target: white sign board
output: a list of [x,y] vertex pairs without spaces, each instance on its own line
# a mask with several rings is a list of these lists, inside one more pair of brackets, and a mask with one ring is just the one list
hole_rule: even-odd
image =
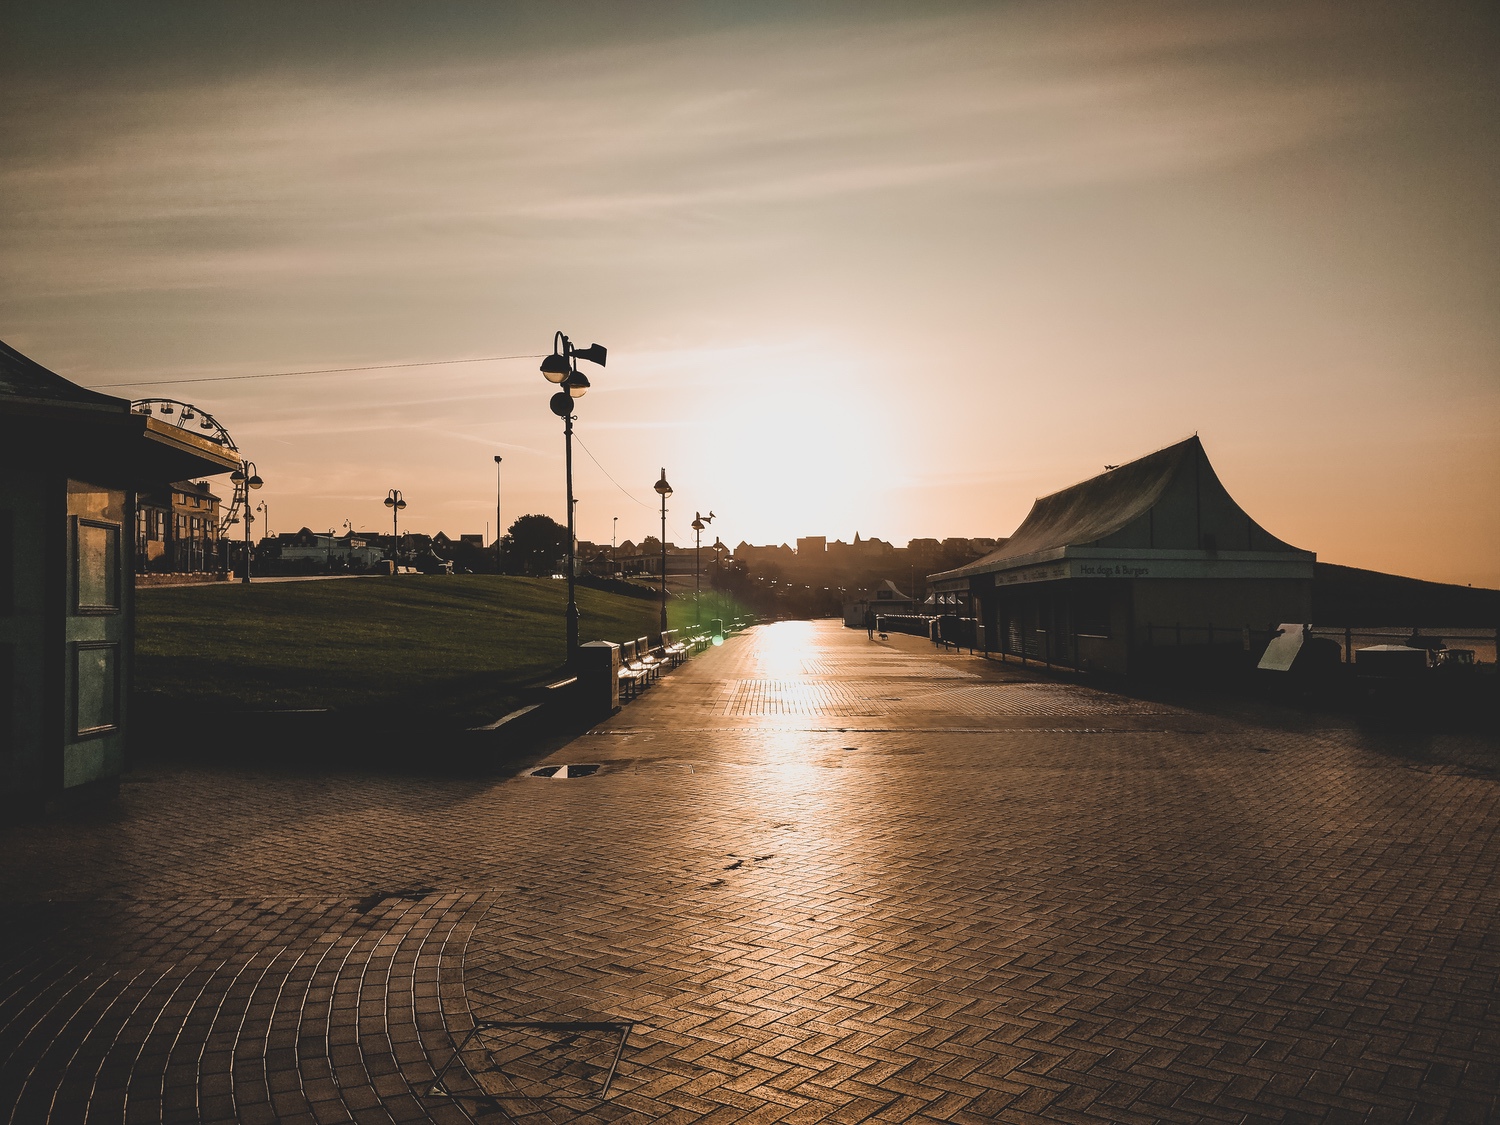
[[1277,635],[1272,638],[1257,666],[1260,669],[1286,672],[1290,670],[1297,657],[1310,630],[1310,626],[1297,623],[1280,625]]

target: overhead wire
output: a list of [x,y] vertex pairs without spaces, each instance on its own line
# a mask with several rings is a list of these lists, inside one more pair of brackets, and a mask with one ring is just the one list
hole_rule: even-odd
[[573,438],[605,476],[625,495],[636,503],[644,507],[652,507],[639,499],[623,487],[598,460],[575,432]]
[[543,358],[546,353],[512,355],[365,365],[320,369],[313,369],[225,376],[209,376],[170,380],[147,380],[123,382],[96,385],[95,389],[149,386],[167,386],[183,384],[267,379],[309,375],[386,370],[472,363]]
[[[574,440],[617,489],[640,506],[653,510],[655,506],[642,501],[622,486],[607,470],[575,432],[573,436]],[[668,520],[669,531],[675,536],[683,535],[675,520]]]
[[[169,386],[196,383],[210,383],[281,378],[314,375],[403,369],[472,363],[544,358],[547,353],[523,354],[362,365],[317,369],[308,369],[223,376],[207,376],[170,380],[144,380],[97,384],[95,389],[105,389],[150,386]],[[653,507],[635,496],[615,479],[575,433],[575,439],[590,459],[619,491],[638,505],[648,508]],[[673,520],[672,532],[680,533]]]

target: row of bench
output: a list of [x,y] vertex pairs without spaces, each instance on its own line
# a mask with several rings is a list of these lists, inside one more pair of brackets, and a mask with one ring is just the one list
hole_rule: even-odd
[[631,699],[648,685],[658,679],[664,669],[677,666],[712,642],[711,636],[705,629],[680,630],[668,629],[661,636],[661,644],[652,647],[646,635],[621,644],[619,676],[621,695]]

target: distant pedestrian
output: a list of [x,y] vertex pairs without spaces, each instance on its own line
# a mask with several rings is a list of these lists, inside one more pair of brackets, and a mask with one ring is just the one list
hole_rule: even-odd
[[869,640],[873,641],[876,622],[875,616],[872,610],[867,606],[864,612],[863,619],[867,632],[867,636]]

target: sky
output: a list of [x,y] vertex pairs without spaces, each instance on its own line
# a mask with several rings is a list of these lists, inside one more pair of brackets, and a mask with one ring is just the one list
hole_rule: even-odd
[[797,3],[357,4],[10,5],[0,21],[0,338],[74,381],[129,397],[170,396],[213,412],[261,471],[271,530],[387,527],[386,490],[402,489],[411,530],[494,534],[497,454],[502,456],[501,513],[565,515],[562,433],[535,357],[247,380],[234,375],[547,353],[557,330],[610,351],[577,409],[575,475],[580,538],[639,540],[660,526],[653,484],[663,466],[672,485],[667,537],[687,544],[694,511],[718,513],[708,533],[735,542],[1009,535],[1037,497],[1197,432],[1229,490],[1267,530],[1327,561],[1500,588],[1500,33],[1487,4]]

